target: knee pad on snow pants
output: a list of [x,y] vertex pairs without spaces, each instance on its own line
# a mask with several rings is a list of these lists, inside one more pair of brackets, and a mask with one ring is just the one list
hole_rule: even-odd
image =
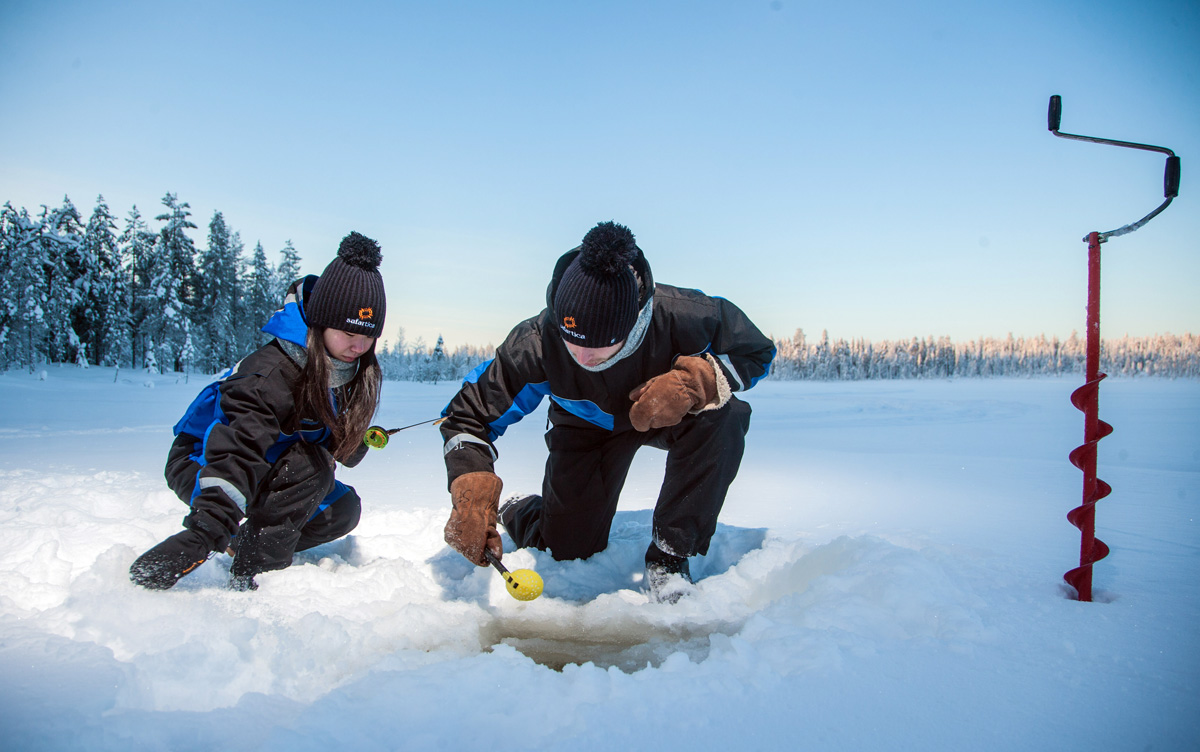
[[295,551],[303,551],[340,538],[351,532],[358,524],[361,514],[361,500],[353,487],[335,481],[334,490],[319,505],[317,510],[300,531],[300,538]]
[[335,487],[333,457],[321,446],[298,442],[282,454],[273,467],[272,473],[247,506],[247,519],[242,525],[236,538],[234,563],[231,572],[236,576],[252,576],[261,572],[288,567],[301,539],[301,531]]

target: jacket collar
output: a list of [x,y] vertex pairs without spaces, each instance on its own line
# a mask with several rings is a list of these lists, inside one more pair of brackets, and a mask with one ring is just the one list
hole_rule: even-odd
[[283,306],[275,312],[266,324],[262,327],[262,331],[280,339],[303,347],[306,346],[308,325],[303,310],[304,299],[311,291],[318,278],[315,274],[307,276],[294,282],[289,286]]

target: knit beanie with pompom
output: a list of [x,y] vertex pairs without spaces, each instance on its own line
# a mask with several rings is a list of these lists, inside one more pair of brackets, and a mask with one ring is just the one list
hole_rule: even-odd
[[378,268],[381,260],[381,249],[375,241],[356,232],[352,232],[341,241],[337,255],[320,276],[305,303],[305,316],[309,325],[335,329],[378,338],[381,334],[386,312],[386,300],[383,281]]
[[637,278],[631,266],[639,252],[632,232],[625,226],[610,221],[598,224],[585,235],[578,255],[568,266],[561,278],[554,297],[554,312],[559,332],[564,340],[586,348],[604,348],[624,340],[632,329],[639,313],[639,295]]

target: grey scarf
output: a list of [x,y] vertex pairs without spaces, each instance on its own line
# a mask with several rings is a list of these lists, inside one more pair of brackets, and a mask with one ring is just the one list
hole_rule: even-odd
[[[337,388],[350,382],[358,371],[358,360],[348,363],[331,358],[325,354],[330,366],[330,388]],[[276,338],[287,355],[303,370],[307,361],[308,355],[306,348],[284,339]]]

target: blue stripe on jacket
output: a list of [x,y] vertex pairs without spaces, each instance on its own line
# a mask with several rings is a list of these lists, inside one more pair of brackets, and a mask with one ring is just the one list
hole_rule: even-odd
[[614,416],[604,411],[596,404],[587,400],[570,400],[551,394],[551,399],[565,410],[570,413],[601,428],[612,431],[615,425]]
[[[518,392],[509,408],[498,418],[487,425],[489,441],[494,441],[511,426],[533,412],[547,395],[566,411],[600,428],[613,431],[615,423],[614,417],[589,400],[572,400],[554,395],[550,390],[548,382],[540,382],[533,384],[527,384]],[[464,377],[463,384],[476,383],[493,360],[489,360],[476,367]],[[449,404],[441,413],[442,417],[448,416]]]

